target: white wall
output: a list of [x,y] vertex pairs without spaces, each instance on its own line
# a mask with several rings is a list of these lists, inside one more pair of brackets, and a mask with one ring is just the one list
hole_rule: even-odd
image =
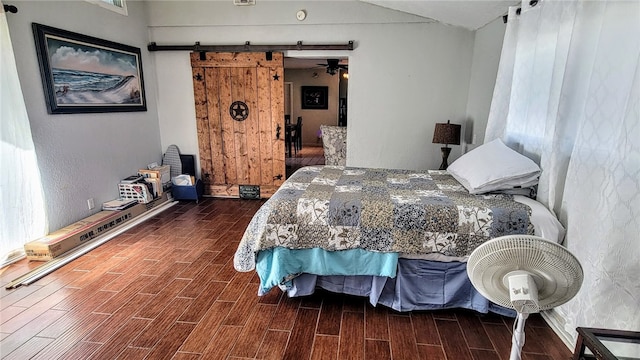
[[[402,168],[437,168],[441,162],[440,145],[431,143],[435,123],[449,120],[460,124],[467,116],[467,100],[473,52],[473,32],[461,28],[434,23],[426,19],[354,1],[316,1],[310,2],[262,1],[253,7],[235,7],[229,2],[160,1],[148,3],[151,40],[161,45],[172,44],[242,44],[246,41],[256,44],[291,44],[300,40],[307,44],[340,43],[355,39],[355,51],[298,52],[290,50],[285,56],[349,57],[348,140],[347,164],[351,166]],[[176,143],[183,152],[198,154],[191,73],[188,56],[186,52],[155,52],[159,90],[159,116],[163,147]],[[304,7],[309,15],[304,22],[295,21],[295,11]],[[453,149],[452,158],[459,156],[460,150]]]
[[[480,145],[483,141],[496,79],[506,25],[500,17],[492,22],[479,29],[475,32],[475,36],[471,74],[469,89],[469,97],[467,105],[467,117],[463,123],[463,140],[468,143],[468,150],[473,147]],[[464,148],[465,144],[460,144]]]
[[[13,1],[20,12],[7,15],[20,80],[29,118],[45,192],[50,231],[58,229],[98,211],[102,202],[118,197],[117,185],[120,179],[132,174],[150,162],[161,161],[162,150],[160,146],[156,104],[156,92],[155,71],[146,50],[147,40],[147,25],[143,2],[134,1],[128,2],[128,17],[83,1]],[[123,113],[51,115],[47,113],[31,23],[38,23],[141,48],[148,111]],[[89,210],[86,203],[89,198],[95,198],[96,209]]]

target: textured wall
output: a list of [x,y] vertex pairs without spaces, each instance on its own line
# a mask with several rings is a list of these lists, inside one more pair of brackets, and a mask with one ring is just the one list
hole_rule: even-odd
[[482,144],[486,126],[498,68],[505,29],[506,27],[501,17],[479,29],[475,33],[472,68],[469,89],[469,96],[467,106],[467,120],[463,123],[464,141],[474,144],[467,147],[469,151],[471,147]]
[[[146,50],[147,38],[146,14],[143,2],[134,1],[128,2],[128,17],[84,1],[17,1],[18,13],[7,16],[18,68],[18,72],[29,117],[44,188],[50,232],[97,212],[101,203],[118,197],[117,182],[153,161],[161,161],[162,152],[157,115],[155,71]],[[148,111],[123,113],[51,115],[47,113],[31,25],[32,21],[43,24],[141,48]],[[86,203],[89,198],[95,198],[96,209],[90,211]]]

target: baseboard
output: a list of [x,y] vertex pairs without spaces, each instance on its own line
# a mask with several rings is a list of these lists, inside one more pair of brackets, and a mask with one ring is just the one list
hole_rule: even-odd
[[28,285],[61,267],[84,254],[105,243],[120,234],[164,211],[178,203],[178,201],[169,201],[158,206],[135,218],[131,221],[111,230],[104,234],[93,239],[82,245],[75,248],[60,256],[48,261],[15,279],[5,285],[5,289],[12,289],[24,285]]
[[3,268],[26,257],[24,249],[17,249],[8,254],[5,260],[0,264],[0,268]]
[[574,333],[570,333],[565,330],[566,323],[566,319],[559,312],[554,309],[543,311],[541,314],[542,317],[555,333],[572,352],[575,348],[576,338]]

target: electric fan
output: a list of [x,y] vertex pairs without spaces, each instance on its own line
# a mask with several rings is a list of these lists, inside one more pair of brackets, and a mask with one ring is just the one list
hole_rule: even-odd
[[489,240],[475,249],[470,256],[467,263],[467,273],[472,284],[484,297],[499,305],[516,310],[517,316],[513,331],[510,360],[520,360],[522,348],[525,340],[524,325],[529,314],[550,309],[565,303],[575,296],[581,286],[583,278],[582,268],[577,258],[561,245],[536,236],[520,235],[509,235]]

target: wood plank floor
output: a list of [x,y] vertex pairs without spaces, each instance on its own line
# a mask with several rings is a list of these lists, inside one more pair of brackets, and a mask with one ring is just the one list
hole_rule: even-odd
[[[310,297],[289,299],[276,289],[263,297],[257,297],[258,278],[254,273],[238,273],[233,268],[232,257],[246,226],[262,201],[226,199],[206,199],[198,203],[184,202],[119,236],[31,285],[11,290],[2,289],[0,316],[0,350],[2,359],[368,359],[442,359],[459,360],[509,359],[512,319],[458,310],[428,312],[398,313],[383,307],[373,308],[362,298],[320,292]],[[570,358],[570,352],[538,315],[527,321],[524,360],[557,360]],[[39,263],[21,261],[0,270],[0,279],[3,286]]]
[[322,146],[303,146],[301,150],[294,154],[290,157],[285,157],[286,169],[286,176],[288,177],[294,172],[298,169],[304,166],[317,165],[321,165],[325,164],[324,154]]

